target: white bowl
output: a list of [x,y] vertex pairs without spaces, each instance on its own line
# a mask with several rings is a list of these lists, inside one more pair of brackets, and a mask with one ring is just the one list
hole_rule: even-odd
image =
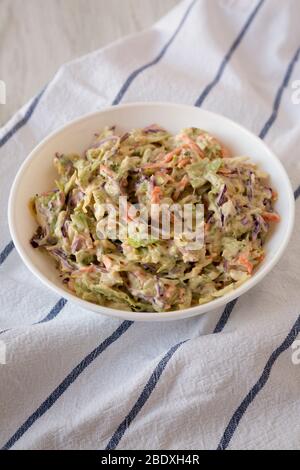
[[[66,125],[43,140],[29,155],[19,170],[11,189],[8,213],[10,229],[15,246],[27,267],[46,285],[58,294],[87,309],[110,316],[133,320],[153,321],[181,319],[201,314],[220,307],[249,290],[260,281],[277,263],[288,243],[294,223],[294,196],[289,179],[281,163],[263,141],[238,124],[222,116],[195,107],[165,103],[133,103],[116,106],[85,116]],[[184,127],[200,127],[210,132],[217,137],[237,155],[247,155],[263,169],[270,174],[273,187],[278,191],[279,197],[275,207],[281,217],[281,221],[275,228],[266,246],[266,258],[248,281],[233,291],[208,303],[183,310],[159,313],[139,312],[128,312],[101,306],[82,300],[74,295],[62,284],[52,259],[42,252],[31,247],[29,241],[36,228],[36,224],[28,209],[28,200],[36,193],[40,193],[53,188],[53,183],[56,176],[53,166],[53,157],[56,152],[62,153],[83,152],[91,142],[95,132],[107,125],[116,125],[121,132],[137,127],[143,127],[156,122],[174,134]]]

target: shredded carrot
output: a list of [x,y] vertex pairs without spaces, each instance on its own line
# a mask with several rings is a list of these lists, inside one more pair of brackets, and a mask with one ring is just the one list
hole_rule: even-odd
[[140,270],[137,270],[133,271],[134,276],[135,276],[142,282],[144,281],[146,277],[145,273],[144,273]]
[[232,173],[232,170],[231,170],[227,168],[221,168],[216,172],[222,174],[227,175]]
[[161,171],[157,171],[155,174],[155,177],[159,177],[163,178],[166,182],[170,182],[174,183],[174,178],[169,175],[168,174]]
[[[170,152],[166,154],[162,160],[147,164],[143,166],[143,169],[153,169],[157,168],[159,169],[168,168],[172,167],[171,161],[172,162],[174,156],[178,156],[183,151],[187,149],[192,149],[202,157],[205,155],[202,151],[194,141],[184,134],[183,137],[184,142],[187,138],[187,140],[184,144],[176,148]],[[187,158],[180,161],[177,167],[181,168],[192,160]]]
[[200,157],[204,157],[205,156],[204,153],[196,143],[186,134],[182,134],[181,137],[184,142],[188,145],[188,147],[195,151]]
[[157,163],[148,164],[143,166],[142,168],[145,169],[155,169],[170,168],[170,166],[169,164],[156,162]]
[[179,195],[185,188],[189,181],[187,176],[185,175],[179,183],[178,182],[177,188],[174,194],[173,199],[177,200],[176,199],[180,196]]
[[185,175],[180,182],[179,181],[178,188],[180,188],[182,190],[184,189],[189,181],[187,175]]
[[208,222],[206,222],[204,226],[204,233],[207,234],[209,232],[210,228],[210,223]]
[[102,164],[100,166],[100,171],[104,172],[105,173],[109,176],[111,177],[115,177],[116,175],[116,173],[108,167]]
[[170,285],[166,287],[165,288],[165,297],[166,299],[170,299],[174,293],[174,292],[176,289],[175,285]]
[[280,220],[280,216],[276,213],[267,212],[263,212],[262,215],[263,219],[266,221],[275,222],[279,222]]
[[159,203],[162,195],[163,194],[161,188],[159,186],[155,186],[153,190],[152,189],[151,198],[151,203]]
[[223,146],[221,146],[221,152],[222,158],[229,158],[231,155],[231,153],[227,147]]
[[89,273],[94,272],[95,268],[94,264],[89,266],[82,267],[78,270],[82,273],[82,272]]
[[251,274],[253,270],[253,264],[249,261],[245,255],[240,255],[238,259],[238,263],[245,267],[246,268],[248,273]]
[[143,166],[143,169],[153,169],[158,168],[160,169],[165,168],[169,168],[173,165],[170,165],[171,160],[172,162],[173,157],[180,154],[183,148],[184,147],[179,147],[166,154],[164,158],[162,160],[147,164]]
[[142,168],[145,169],[156,169],[169,168],[170,166],[169,162],[165,162],[164,160],[160,162],[156,162],[144,165]]
[[210,142],[221,147],[221,154],[222,158],[227,158],[231,157],[232,154],[228,148],[220,143],[216,138],[212,137]]
[[191,158],[185,158],[181,160],[180,161],[177,166],[178,168],[182,168],[191,162]]
[[170,162],[173,158],[175,156],[180,154],[182,148],[180,147],[178,148],[177,148],[170,152],[166,154],[164,161],[166,162]]
[[133,206],[129,203],[127,203],[127,207],[126,218],[127,221],[130,221],[134,220],[134,215],[135,217],[134,212],[132,216],[129,214],[130,210]]
[[264,253],[262,254],[261,255],[258,259],[258,261],[257,259],[258,263],[261,263],[265,258],[265,254]]

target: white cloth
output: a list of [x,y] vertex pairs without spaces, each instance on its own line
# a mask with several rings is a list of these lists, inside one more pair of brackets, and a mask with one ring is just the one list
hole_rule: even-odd
[[227,321],[215,328],[222,314],[221,310],[183,321],[164,323],[125,323],[81,309],[69,302],[65,304],[30,274],[11,245],[6,212],[8,194],[17,169],[31,149],[50,132],[76,117],[110,105],[123,87],[122,101],[170,101],[191,104],[197,102],[205,108],[227,115],[259,135],[268,121],[265,140],[281,158],[296,190],[300,183],[299,151],[300,133],[300,105],[292,102],[292,83],[300,78],[299,49],[299,0],[266,0],[258,4],[252,0],[189,0],[183,2],[149,30],[116,43],[63,66],[40,97],[20,110],[0,132],[0,193],[2,210],[0,217],[0,330],[6,330],[0,337],[6,346],[6,365],[0,365],[0,445],[5,448],[24,449],[147,449],[250,449],[299,448],[300,436],[300,365],[293,365],[291,346],[300,329],[300,300],[299,233],[300,201],[296,204],[296,227],[288,249],[278,265],[261,283],[239,299]]

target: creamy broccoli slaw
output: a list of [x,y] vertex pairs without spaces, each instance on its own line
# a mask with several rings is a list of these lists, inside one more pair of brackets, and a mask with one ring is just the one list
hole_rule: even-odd
[[[58,174],[55,189],[33,197],[30,204],[39,227],[31,240],[31,246],[45,250],[55,259],[63,283],[75,294],[85,300],[105,306],[124,310],[156,312],[182,309],[205,303],[223,295],[246,281],[265,256],[264,246],[271,224],[280,220],[273,207],[278,195],[270,186],[269,177],[246,157],[234,156],[214,137],[205,131],[192,127],[173,135],[156,125],[118,135],[115,127],[107,128],[95,136],[95,143],[82,155],[55,154],[54,164]],[[139,233],[124,233],[118,238],[109,235],[109,212],[102,207],[109,203],[121,224],[119,200],[126,197],[129,207],[137,204],[148,209],[153,205],[170,205],[175,203],[180,206],[204,204],[204,245],[197,249],[189,249],[186,238],[175,236],[172,226],[169,238],[158,236],[145,238]],[[103,226],[108,236],[103,237]],[[152,222],[147,218],[146,226]]]

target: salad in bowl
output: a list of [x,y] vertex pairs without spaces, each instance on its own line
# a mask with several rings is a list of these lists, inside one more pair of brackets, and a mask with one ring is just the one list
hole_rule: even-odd
[[[234,154],[209,132],[195,127],[188,127],[175,134],[156,124],[141,128],[135,128],[127,132],[119,132],[115,126],[108,126],[95,135],[94,142],[82,153],[56,153],[53,161],[57,176],[54,188],[35,195],[29,203],[38,226],[30,241],[33,248],[42,250],[54,259],[62,282],[70,292],[86,301],[110,308],[138,312],[165,312],[184,309],[207,303],[232,291],[249,279],[265,257],[265,243],[272,226],[281,220],[274,207],[278,194],[271,184],[269,175],[248,157]],[[177,233],[175,225],[180,215],[188,206],[194,226],[197,206],[203,209],[201,223],[194,231],[190,228]],[[165,207],[170,207],[168,231],[162,225],[162,214]],[[196,246],[190,242],[201,239]],[[204,235],[197,238],[197,230]],[[125,211],[120,201],[126,202]]]

